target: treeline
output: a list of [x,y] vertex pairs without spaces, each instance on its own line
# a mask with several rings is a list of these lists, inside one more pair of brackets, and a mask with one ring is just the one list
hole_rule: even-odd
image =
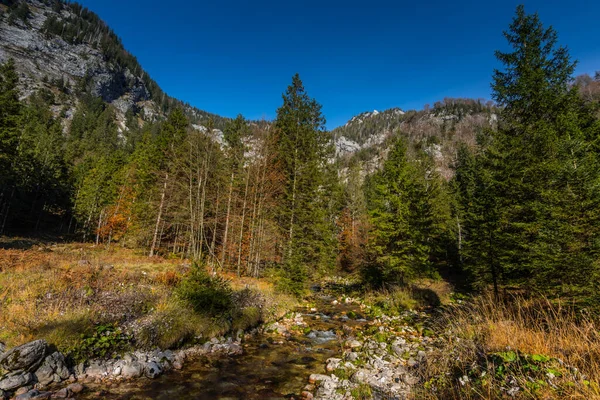
[[145,249],[149,255],[185,257],[206,262],[214,269],[231,270],[244,275],[260,276],[268,268],[288,291],[299,293],[311,272],[335,266],[338,229],[336,222],[341,209],[340,193],[330,136],[325,130],[321,106],[308,96],[299,77],[295,76],[286,92],[274,123],[251,123],[240,116],[226,125],[222,135],[210,124],[204,129],[194,129],[181,109],[174,110],[165,121],[138,128],[132,123],[129,130],[121,133],[116,124],[114,108],[84,92],[65,135],[61,119],[54,118],[50,110],[51,97],[45,91],[24,103],[18,100],[18,80],[13,61],[2,66],[0,78],[0,159],[2,170],[0,192],[0,218],[2,232],[6,234],[50,233],[69,235],[104,246],[121,245]]
[[506,35],[511,51],[495,53],[505,69],[495,71],[493,78],[493,97],[499,108],[498,129],[484,129],[478,134],[476,143],[459,147],[454,168],[454,176],[446,185],[436,178],[435,170],[428,167],[427,157],[408,156],[407,145],[401,140],[392,148],[382,170],[366,181],[366,188],[370,231],[366,248],[363,270],[368,278],[382,284],[405,284],[415,277],[435,275],[444,264],[450,265],[472,289],[484,289],[491,286],[497,295],[504,288],[514,287],[541,291],[549,295],[565,295],[585,300],[596,299],[600,280],[600,171],[598,103],[591,97],[594,82],[587,80],[587,97],[580,94],[580,85],[573,85],[574,64],[565,48],[558,46],[556,32],[551,28],[544,28],[536,14],[528,16],[521,5]]

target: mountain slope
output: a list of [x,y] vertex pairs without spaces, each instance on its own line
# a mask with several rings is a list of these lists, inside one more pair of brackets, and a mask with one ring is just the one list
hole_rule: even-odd
[[433,158],[438,172],[448,180],[452,175],[452,166],[458,146],[463,143],[471,146],[475,145],[477,134],[488,128],[495,128],[497,121],[497,110],[493,103],[480,100],[448,98],[436,103],[432,109],[427,107],[423,110],[405,112],[398,108],[394,108],[380,112],[377,111],[362,113],[352,118],[344,125],[331,131],[335,139],[337,155],[347,165],[354,162],[361,162],[366,174],[378,168],[385,158],[391,142],[399,135],[406,138],[410,146],[409,151],[422,150]]
[[216,128],[222,128],[228,119],[192,107],[166,95],[141,67],[136,58],[125,50],[119,38],[97,15],[76,3],[66,3],[61,0],[0,0],[0,64],[11,58],[15,60],[20,80],[22,97],[28,97],[38,90],[49,90],[58,94],[53,110],[57,114],[61,112],[68,117],[72,115],[81,94],[88,93],[114,106],[121,129],[125,129],[126,114],[136,115],[142,121],[153,121],[161,119],[175,107],[180,106],[193,123],[206,125],[210,119]]

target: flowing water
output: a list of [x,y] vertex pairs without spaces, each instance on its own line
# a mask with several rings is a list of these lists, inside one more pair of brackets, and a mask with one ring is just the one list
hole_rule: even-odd
[[[108,389],[104,398],[115,399],[203,399],[209,400],[242,399],[299,399],[303,388],[308,382],[308,376],[313,373],[325,373],[324,367],[326,359],[341,355],[342,345],[339,333],[344,329],[356,329],[365,324],[365,320],[360,318],[358,306],[351,304],[332,304],[333,299],[323,295],[315,295],[313,307],[318,311],[298,307],[295,311],[302,314],[303,320],[310,329],[310,333],[303,329],[291,330],[292,335],[287,338],[276,333],[265,333],[256,335],[244,343],[244,353],[236,356],[222,356],[213,359],[207,358],[186,362],[183,371],[169,372],[154,380],[143,379],[129,383],[122,383],[115,387]],[[345,315],[351,311],[357,313],[359,318],[350,319]]]

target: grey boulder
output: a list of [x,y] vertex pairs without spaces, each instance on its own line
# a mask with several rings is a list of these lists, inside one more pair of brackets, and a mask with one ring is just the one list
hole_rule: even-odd
[[0,358],[0,368],[11,371],[35,369],[42,361],[46,353],[48,346],[46,340],[36,340],[31,342],[11,349],[3,354]]
[[121,376],[127,379],[137,378],[143,375],[144,369],[143,365],[137,361],[131,361],[124,364],[121,369]]
[[148,378],[153,379],[158,377],[162,372],[162,368],[155,362],[149,362],[145,365],[144,370],[144,375]]
[[44,358],[44,361],[40,367],[35,373],[38,382],[43,385],[47,385],[53,382],[60,382],[69,378],[70,374],[65,362],[64,356],[60,352],[56,352]]
[[10,373],[2,378],[0,381],[0,390],[8,391],[12,391],[19,388],[27,385],[33,381],[33,374],[26,372],[13,372],[15,373]]
[[51,392],[41,392],[37,389],[33,389],[33,390],[27,392],[23,394],[21,394],[15,397],[15,400],[34,400],[51,399]]

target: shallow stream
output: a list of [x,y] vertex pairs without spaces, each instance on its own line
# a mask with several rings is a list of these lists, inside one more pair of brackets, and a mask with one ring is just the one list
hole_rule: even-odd
[[[308,382],[309,375],[313,373],[325,373],[325,360],[331,357],[339,356],[342,351],[341,330],[358,329],[368,322],[360,317],[360,308],[355,304],[332,304],[334,299],[317,293],[310,308],[302,307],[294,311],[302,315],[302,319],[305,325],[290,330],[291,335],[287,337],[276,332],[257,334],[243,344],[244,350],[243,354],[235,356],[223,356],[187,361],[182,371],[172,371],[154,380],[143,379],[106,388],[104,398],[113,399],[198,399],[204,400],[247,399],[299,399],[303,388]],[[353,318],[346,317],[350,311]]]

